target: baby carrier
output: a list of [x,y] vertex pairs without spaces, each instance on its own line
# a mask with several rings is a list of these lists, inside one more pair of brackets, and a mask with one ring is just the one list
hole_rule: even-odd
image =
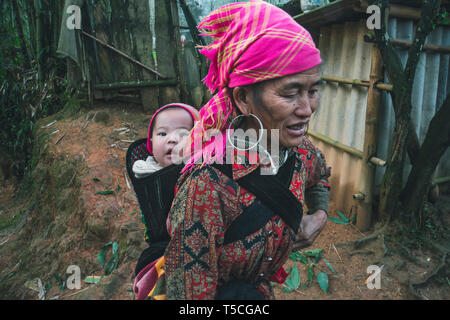
[[[126,157],[126,167],[135,191],[146,228],[146,236],[149,246],[142,252],[135,269],[136,275],[147,265],[163,255],[170,239],[167,232],[166,221],[174,195],[175,186],[184,165],[172,165],[164,168],[144,178],[135,178],[132,168],[135,161],[147,159],[149,155],[147,148],[147,138],[134,141],[128,149]],[[262,228],[276,213],[296,232],[299,228],[303,212],[301,204],[289,189],[295,165],[295,157],[293,154],[279,170],[276,176],[261,175],[258,169],[236,181],[241,186],[256,196],[257,200],[252,203],[240,216],[236,218],[226,231],[224,238],[224,245],[240,240]],[[248,284],[233,282],[219,292],[222,299],[256,299],[261,298],[254,288],[247,290],[242,290],[243,286],[248,288]],[[214,164],[213,166],[232,179],[232,165],[228,164],[222,165]]]

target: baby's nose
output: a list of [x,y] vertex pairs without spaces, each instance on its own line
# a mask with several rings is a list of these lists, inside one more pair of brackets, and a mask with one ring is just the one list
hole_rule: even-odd
[[168,143],[178,143],[180,139],[179,140],[179,135],[173,132],[172,133],[168,135]]

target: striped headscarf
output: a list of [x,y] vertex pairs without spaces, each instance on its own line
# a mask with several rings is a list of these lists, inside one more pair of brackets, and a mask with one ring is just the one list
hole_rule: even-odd
[[[212,37],[214,42],[199,51],[210,60],[209,73],[203,81],[214,95],[210,101],[200,110],[200,121],[195,124],[190,136],[191,157],[183,171],[190,169],[203,158],[203,165],[219,162],[223,160],[226,143],[226,136],[225,131],[229,128],[230,118],[236,116],[236,109],[232,101],[230,88],[242,86],[297,73],[313,68],[321,63],[320,54],[309,32],[297,23],[288,13],[277,7],[260,0],[254,0],[247,2],[240,2],[222,6],[201,21],[198,27],[204,35]],[[206,131],[212,129],[224,133],[219,137],[206,138]],[[201,151],[196,153],[195,143],[201,143]]]

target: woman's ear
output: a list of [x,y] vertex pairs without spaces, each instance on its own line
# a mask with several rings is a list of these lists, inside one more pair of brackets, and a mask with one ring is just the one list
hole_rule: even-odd
[[233,88],[232,95],[236,106],[239,110],[244,116],[248,116],[251,112],[251,93],[248,87],[238,87],[240,86]]

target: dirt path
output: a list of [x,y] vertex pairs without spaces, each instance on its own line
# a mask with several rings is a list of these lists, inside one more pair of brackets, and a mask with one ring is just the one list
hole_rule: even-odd
[[[145,246],[143,238],[144,228],[134,192],[128,185],[124,166],[126,149],[132,141],[146,136],[150,115],[143,114],[138,107],[108,104],[61,119],[49,127],[40,129],[39,133],[45,137],[30,188],[34,196],[26,201],[11,197],[15,189],[12,184],[6,184],[0,197],[0,222],[10,218],[19,211],[29,210],[30,214],[21,230],[0,233],[0,298],[37,299],[39,294],[39,278],[44,288],[46,299],[134,299],[132,292],[132,276],[137,258]],[[411,273],[421,280],[431,273],[440,262],[440,255],[423,252],[414,252],[426,267],[420,267],[394,255],[390,257],[381,274],[381,288],[371,290],[363,283],[368,276],[367,267],[374,264],[381,265],[384,260],[380,259],[380,243],[357,254],[351,253],[347,247],[343,247],[338,244],[363,237],[354,226],[337,224],[329,221],[322,233],[310,249],[323,249],[323,256],[315,273],[328,272],[329,286],[326,294],[320,289],[316,279],[309,288],[303,290],[302,285],[307,279],[307,267],[300,262],[296,263],[300,272],[301,284],[299,290],[286,293],[281,285],[275,284],[274,289],[277,299],[410,299],[408,280]],[[117,242],[119,264],[112,274],[105,277],[96,284],[89,284],[82,280],[89,276],[102,276],[104,271],[97,258],[103,247],[110,242]],[[71,275],[66,272],[69,265],[79,266],[81,271],[81,285],[79,289],[71,290],[61,283]],[[450,299],[449,286],[442,285],[423,291],[424,298],[437,299]],[[57,118],[53,117],[42,121],[41,126],[47,125]],[[107,246],[106,262],[111,259],[111,246]],[[337,272],[332,273],[324,262],[324,257]],[[287,270],[295,263],[289,259],[285,266]],[[105,191],[112,191],[107,195],[98,194]],[[331,216],[336,216],[335,210],[330,210]]]

